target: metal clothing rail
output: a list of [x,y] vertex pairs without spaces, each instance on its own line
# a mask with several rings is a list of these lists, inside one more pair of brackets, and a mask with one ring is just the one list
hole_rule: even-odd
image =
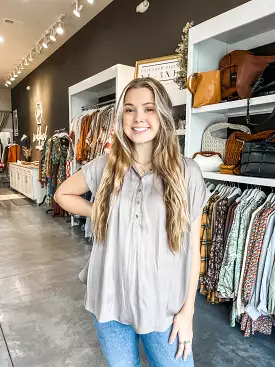
[[111,105],[115,103],[116,101],[116,99],[111,99],[113,100],[110,100],[103,102],[91,105],[86,106],[82,106],[82,111],[86,111],[90,109],[94,109],[105,106]]

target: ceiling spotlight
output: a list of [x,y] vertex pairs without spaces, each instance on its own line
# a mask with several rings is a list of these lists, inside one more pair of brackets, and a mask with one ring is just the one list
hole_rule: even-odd
[[50,37],[51,41],[56,42],[56,40],[55,31],[53,27],[50,32]]
[[136,12],[141,13],[142,13],[146,12],[149,7],[150,4],[148,0],[146,0],[142,2],[136,7]]
[[89,2],[87,3],[94,4],[94,0],[86,0]]
[[29,58],[29,62],[33,62],[34,60],[32,56],[32,53],[30,53],[29,56],[28,60]]
[[80,17],[80,12],[82,11],[83,7],[83,5],[79,5],[79,1],[77,0],[75,0],[73,3],[74,6],[75,4],[75,7],[73,11],[73,12],[76,17]]
[[23,61],[20,65],[20,69],[23,70],[25,70],[25,67]]
[[7,88],[9,86],[6,81],[4,84]]
[[10,77],[10,74],[9,77],[7,81],[7,84],[10,85],[12,84],[10,80],[9,81]]
[[12,75],[10,79],[12,80],[10,81],[14,81],[15,79],[13,75]]
[[22,72],[19,66],[17,69],[17,74],[21,74]]
[[18,77],[18,73],[17,75],[16,70],[13,74],[15,79],[16,78]]
[[35,49],[38,54],[40,54],[43,47],[42,46],[39,42],[36,46],[36,49]]
[[42,42],[42,46],[46,49],[48,48],[48,41],[46,37],[45,36]]
[[3,43],[4,41],[4,39],[1,35],[0,37],[0,43]]
[[60,21],[57,26],[56,31],[59,35],[60,35],[64,34],[64,30],[62,26],[62,22]]
[[24,61],[25,66],[29,66],[30,64],[27,58],[25,58]]

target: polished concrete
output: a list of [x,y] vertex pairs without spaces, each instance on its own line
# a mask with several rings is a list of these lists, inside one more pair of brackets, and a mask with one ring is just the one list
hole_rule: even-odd
[[[3,332],[0,331],[0,367],[99,367],[107,366],[98,344],[90,316],[83,307],[85,288],[79,281],[77,276],[89,256],[90,248],[80,232],[71,229],[65,218],[52,218],[51,214],[45,214],[45,208],[38,207],[27,200],[18,199],[21,205],[16,205],[16,200],[2,200],[0,207],[0,321]],[[203,296],[197,296],[195,323],[194,353],[195,367],[227,366],[238,367],[249,366],[270,367],[275,366],[275,337],[259,335],[246,339],[238,327],[232,329],[228,323],[229,308],[224,305],[213,306],[208,304]],[[0,189],[0,195],[12,194],[9,190]],[[149,365],[143,361],[142,367]]]

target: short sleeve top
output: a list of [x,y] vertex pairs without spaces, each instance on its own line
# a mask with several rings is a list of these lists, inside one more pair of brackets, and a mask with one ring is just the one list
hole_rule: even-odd
[[[155,176],[154,172],[149,172],[141,177],[132,166],[126,173],[122,187],[110,213],[106,239],[104,245],[94,242],[88,269],[85,308],[96,316],[99,322],[105,322],[113,320],[132,326],[137,333],[142,334],[152,332],[163,332],[172,324],[174,315],[178,313],[184,304],[187,294],[190,277],[191,263],[191,233],[184,233],[184,250],[174,255],[169,248],[166,230],[166,210],[163,198],[163,184],[161,178]],[[199,216],[210,195],[206,187],[199,167],[195,161],[187,158],[183,158],[188,197],[189,214],[191,223]],[[88,186],[94,197],[99,184],[109,156],[105,155],[97,158],[81,168]]]

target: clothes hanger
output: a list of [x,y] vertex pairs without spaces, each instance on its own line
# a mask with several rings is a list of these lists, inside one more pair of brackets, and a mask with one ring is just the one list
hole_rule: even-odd
[[232,192],[228,197],[228,199],[229,199],[235,196],[236,195],[241,196],[242,192],[242,191],[239,187],[239,183],[237,188],[235,185]]
[[267,196],[266,195],[261,189],[259,189],[257,195],[256,193],[255,200],[257,201],[261,199],[261,198],[266,199]]
[[224,198],[226,197],[231,193],[232,189],[228,184],[228,182],[224,187],[224,189],[220,195],[220,198]]
[[273,187],[271,188],[272,192],[270,195],[272,195],[269,201],[272,203],[270,204],[274,204],[275,200],[275,194],[273,192]]
[[214,190],[215,189],[215,185],[212,183],[208,186],[208,190]]

